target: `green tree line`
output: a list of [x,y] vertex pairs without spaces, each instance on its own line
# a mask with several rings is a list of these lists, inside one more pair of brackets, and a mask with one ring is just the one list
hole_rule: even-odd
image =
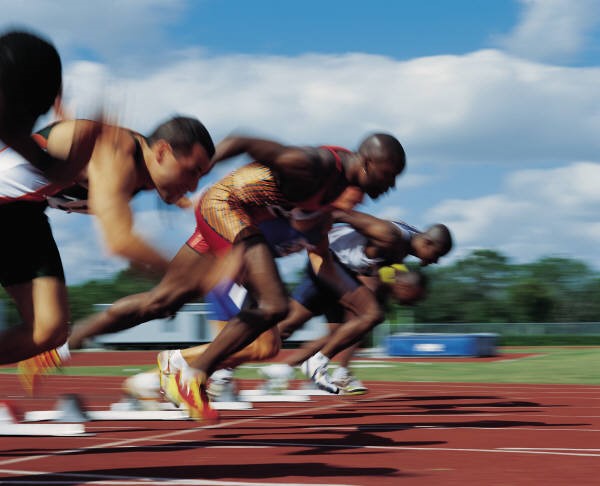
[[427,299],[414,308],[414,322],[449,323],[463,323],[562,322],[595,322],[600,320],[600,274],[581,261],[568,258],[548,257],[529,263],[519,264],[511,263],[507,257],[498,252],[490,250],[477,250],[447,266],[434,266],[423,269],[429,278],[429,291]]
[[[410,313],[414,322],[433,323],[590,322],[600,321],[600,274],[581,261],[568,258],[549,257],[522,264],[511,263],[507,257],[496,251],[481,249],[473,252],[449,265],[441,266],[434,265],[423,269],[429,280],[428,298],[413,308],[408,309],[392,304],[388,310],[388,320],[392,322],[403,322]],[[127,269],[106,280],[95,280],[69,287],[69,298],[73,322],[94,312],[94,304],[112,302],[120,297],[148,290],[156,284],[158,280],[140,274],[132,269]],[[5,301],[5,319],[10,323],[18,323],[18,316],[6,293],[1,291],[0,299]],[[288,287],[293,288],[295,282],[289,282]]]

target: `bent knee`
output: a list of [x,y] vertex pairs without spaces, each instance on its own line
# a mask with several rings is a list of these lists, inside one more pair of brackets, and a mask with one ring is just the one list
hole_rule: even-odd
[[366,332],[381,323],[385,320],[385,315],[381,309],[377,308],[378,309],[371,309],[358,316],[362,327]]
[[150,319],[169,317],[173,315],[187,302],[193,298],[196,294],[183,288],[157,288],[149,293],[144,303],[142,311],[145,317]]
[[281,346],[281,340],[278,333],[274,332],[274,328],[264,332],[250,345],[251,351],[251,360],[262,361],[275,357],[279,353]]
[[238,314],[238,318],[245,322],[263,329],[265,330],[273,327],[288,315],[288,306],[287,301],[283,301],[280,303],[275,303],[259,304],[259,307],[254,309],[243,310]]
[[59,318],[47,321],[39,321],[34,324],[33,336],[33,340],[36,346],[45,350],[53,349],[62,345],[67,341],[69,332],[68,320]]
[[263,315],[263,318],[270,328],[274,326],[286,317],[289,311],[289,306],[287,300],[284,301],[270,304],[264,306],[260,309]]

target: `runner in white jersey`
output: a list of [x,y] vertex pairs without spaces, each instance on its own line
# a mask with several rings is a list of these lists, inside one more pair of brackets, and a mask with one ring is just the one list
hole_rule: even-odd
[[[384,256],[369,256],[377,253],[376,247],[372,245],[370,239],[350,225],[341,225],[333,227],[329,233],[329,248],[336,256],[341,263],[354,272],[361,275],[375,275],[378,269],[385,263],[386,259]],[[398,241],[404,241],[408,244],[413,236],[420,233],[417,229],[403,222],[391,222],[396,228],[398,232]]]
[[49,204],[68,211],[89,209],[97,217],[105,243],[111,253],[127,258],[134,264],[162,273],[168,260],[133,231],[133,215],[129,204],[134,194],[141,190],[156,190],[166,203],[177,203],[188,190],[194,190],[201,175],[209,169],[214,146],[206,129],[199,121],[191,118],[176,117],[160,125],[148,139],[127,129],[106,125],[97,128],[98,138],[88,145],[73,145],[74,134],[78,127],[93,126],[99,123],[85,120],[59,122],[33,135],[33,141],[55,158],[64,160],[64,172],[72,171],[71,164],[83,167],[72,180],[61,183],[52,182],[45,174],[11,148],[0,151],[0,224],[5,230],[0,241],[0,283],[15,302],[23,323],[0,332],[0,365],[34,357],[21,364],[25,385],[31,388],[32,378],[39,370],[63,359],[60,349],[38,361],[35,355],[61,346],[67,340],[69,315],[64,274],[61,261],[45,211]]
[[[342,268],[373,292],[382,306],[391,295],[400,304],[409,305],[424,297],[425,285],[422,275],[409,271],[400,264],[409,254],[419,258],[423,266],[434,262],[450,251],[452,244],[451,234],[444,225],[433,225],[423,233],[406,223],[387,221],[356,211],[336,211],[333,216],[336,220],[348,224],[335,227],[329,232],[330,248]],[[284,340],[312,317],[323,314],[332,325],[331,334],[308,344],[287,358],[282,365],[276,365],[263,369],[263,373],[270,381],[266,388],[281,387],[293,374],[292,366],[302,364],[302,371],[321,388],[332,393],[359,394],[368,391],[349,371],[349,363],[361,339],[380,321],[376,318],[362,320],[362,325],[343,324],[348,318],[337,302],[335,293],[317,278],[309,264],[304,278],[294,291],[290,315],[277,326]],[[330,359],[337,354],[339,365],[332,377],[328,378],[326,367]]]
[[[390,294],[401,304],[413,303],[424,295],[424,278],[420,273],[407,271],[405,267],[398,265],[382,268],[390,262],[402,261],[409,254],[416,256],[424,264],[432,263],[451,249],[451,237],[445,225],[435,225],[423,233],[406,224],[388,221],[355,211],[334,211],[333,216],[339,221],[352,224],[333,228],[329,234],[331,242],[330,250],[336,260],[337,273],[346,287],[355,289],[355,301],[340,303],[340,291],[318,275],[320,262],[316,258],[307,268],[307,275],[293,292],[288,316],[274,328],[262,333],[254,342],[231,356],[213,376],[209,392],[214,397],[231,388],[232,368],[244,362],[270,359],[278,353],[283,340],[314,315],[325,314],[330,322],[351,331],[352,345],[383,319],[382,303]],[[326,371],[329,358],[346,348],[345,341],[339,343],[337,334],[311,343],[290,361],[290,365],[306,362],[305,373],[318,387],[333,393],[358,394],[367,390],[348,373],[339,375],[347,366],[354,349],[349,349],[346,356],[342,356],[336,384]],[[211,301],[216,321],[225,322],[251,303],[244,299],[238,300],[240,288],[233,281],[214,289]],[[158,390],[149,388],[148,383],[158,384],[156,379],[148,381],[146,373],[126,381],[124,386],[128,393],[138,398],[157,396]],[[274,254],[292,232],[282,231],[273,232],[264,227],[265,237]],[[278,366],[273,374],[274,381],[281,387],[282,378],[288,378],[294,370],[289,366]],[[206,344],[181,351],[184,360],[193,359],[205,352]],[[330,356],[317,352],[330,342],[336,346]],[[276,227],[290,225],[281,219]],[[373,305],[365,305],[367,298]]]

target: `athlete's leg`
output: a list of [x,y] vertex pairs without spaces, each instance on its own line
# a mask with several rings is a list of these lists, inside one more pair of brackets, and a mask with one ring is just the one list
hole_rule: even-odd
[[21,325],[10,328],[0,333],[0,364],[11,363],[29,358],[40,353],[54,348],[64,343],[68,334],[69,311],[68,307],[67,292],[64,281],[56,277],[38,277],[29,282],[6,286],[6,290],[15,303],[23,321]]
[[[281,345],[281,339],[276,326],[263,332],[253,341],[250,344],[218,363],[216,369],[229,368],[234,368],[244,363],[254,361],[263,361],[276,356],[280,349]],[[197,362],[199,358],[209,347],[210,343],[181,350],[182,357],[189,363]]]
[[277,325],[282,341],[288,339],[293,333],[295,331],[301,327],[316,314],[313,311],[295,299],[290,299],[288,315],[283,319]]
[[[335,356],[338,362],[338,366],[333,372],[331,376],[334,383],[339,387],[343,394],[350,395],[361,395],[367,393],[368,389],[359,379],[355,377],[350,368],[350,363],[361,343],[358,342],[344,349]],[[334,334],[342,324],[330,324],[331,333]]]
[[256,308],[243,310],[228,323],[201,355],[192,358],[188,363],[191,367],[199,370],[209,375],[228,358],[248,345],[262,333],[277,324],[288,312],[288,299],[285,288],[270,250],[262,236],[256,236],[251,239],[238,243],[244,247],[243,262],[245,273],[245,281],[257,304]]
[[[321,348],[305,360],[301,366],[302,372],[315,383],[318,387],[331,393],[339,393],[340,387],[334,383],[327,369],[329,362],[337,353],[359,341],[365,333],[375,325],[383,320],[383,313],[375,297],[374,293],[359,282],[338,263],[334,261],[334,265],[320,266],[317,275],[322,287],[338,297],[338,302],[343,312],[337,318],[329,319],[329,322],[342,322],[345,313],[346,321],[331,337],[311,344],[311,352]],[[294,357],[300,360],[300,355]]]
[[338,367],[349,368],[350,363],[357,350],[360,346],[360,342],[358,342],[344,349],[338,353],[335,357],[338,362]]
[[374,327],[383,321],[384,317],[383,312],[373,292],[362,285],[354,289],[345,293],[340,300],[340,304],[345,308],[350,318],[333,333],[322,348],[320,352],[330,359],[343,350],[357,343]]
[[64,343],[68,332],[69,313],[63,268],[58,250],[42,204],[22,202],[0,205],[0,221],[3,228],[11,228],[10,232],[0,238],[0,282],[17,306],[22,322],[20,326],[10,328],[0,334],[0,363],[7,363],[23,360]]
[[198,253],[184,244],[169,265],[167,272],[159,284],[153,289],[147,292],[131,295],[118,300],[106,310],[76,323],[68,342],[71,349],[77,349],[81,347],[85,339],[99,335],[117,332],[157,318],[170,317],[186,303],[202,294],[204,290],[203,281],[197,277],[210,273],[216,258],[210,253]]

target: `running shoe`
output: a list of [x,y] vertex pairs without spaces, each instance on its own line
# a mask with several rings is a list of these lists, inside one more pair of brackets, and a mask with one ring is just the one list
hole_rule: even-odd
[[316,384],[318,388],[332,394],[340,394],[340,389],[333,381],[327,370],[327,366],[322,364],[315,365],[311,363],[311,358],[310,358],[301,364],[301,370],[310,380]]
[[260,389],[264,392],[270,394],[276,394],[288,389],[290,380],[294,377],[295,372],[293,367],[286,364],[273,364],[259,368],[259,373],[265,378],[265,382],[261,385]]
[[129,377],[123,382],[122,389],[123,393],[127,396],[129,400],[136,403],[137,408],[143,410],[155,410],[159,409],[159,400],[161,399],[160,386],[160,372],[156,371],[137,373]]
[[159,380],[160,392],[166,400],[172,403],[179,408],[182,400],[179,394],[179,389],[177,385],[176,374],[179,370],[173,369],[170,360],[171,351],[161,351],[157,357],[157,361],[159,373]]
[[18,375],[22,386],[29,395],[33,395],[41,377],[54,371],[61,369],[63,362],[59,354],[57,349],[52,349],[22,361],[18,362]]
[[[191,418],[199,421],[211,423],[217,422],[219,418],[218,412],[210,407],[208,396],[206,390],[206,376],[203,372],[189,379],[183,379],[181,369],[173,375],[168,375],[175,380],[181,405],[186,408]],[[169,382],[173,381],[169,378]]]
[[240,400],[236,381],[232,378],[223,378],[215,379],[211,378],[206,390],[210,400],[216,402],[235,402]]
[[348,395],[362,395],[368,393],[368,388],[359,380],[351,374],[349,374],[343,377],[333,379],[333,383],[337,385],[340,388],[341,394]]

